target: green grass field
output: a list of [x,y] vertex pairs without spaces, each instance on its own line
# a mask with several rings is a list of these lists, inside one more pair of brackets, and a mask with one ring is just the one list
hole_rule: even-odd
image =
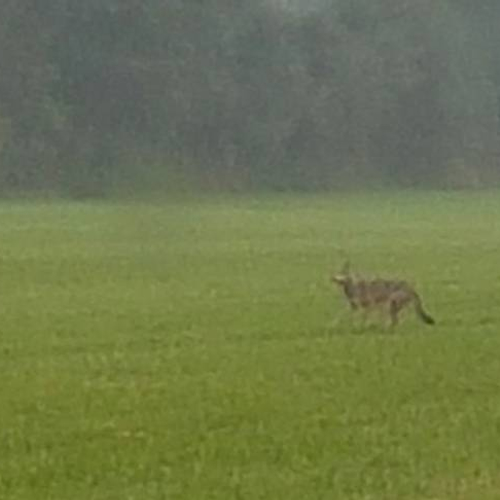
[[[0,203],[0,499],[96,500],[357,499],[499,499],[500,490],[500,193],[400,193],[364,195],[201,199],[150,204]],[[381,325],[376,315],[367,325],[351,313],[339,291],[329,284],[329,274],[342,264],[341,248],[350,254],[354,269],[371,274],[403,277],[413,281],[438,325],[428,328],[408,310],[395,333]]]

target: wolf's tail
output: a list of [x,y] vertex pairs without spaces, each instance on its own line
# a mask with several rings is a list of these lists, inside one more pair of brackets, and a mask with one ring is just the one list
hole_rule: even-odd
[[415,292],[415,297],[414,301],[415,309],[416,313],[421,320],[425,323],[429,325],[434,325],[435,321],[433,317],[428,314],[424,309],[422,302],[419,296]]

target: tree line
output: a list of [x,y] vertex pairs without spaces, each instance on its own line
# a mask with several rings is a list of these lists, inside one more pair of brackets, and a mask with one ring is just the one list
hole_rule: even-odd
[[203,188],[226,189],[291,189],[310,190],[375,185],[394,186],[475,187],[496,183],[500,177],[499,161],[500,33],[500,3],[493,0],[474,2],[463,0],[254,0],[248,3],[235,0],[56,0],[43,4],[34,0],[3,0],[0,5],[0,191],[46,191],[72,195],[104,195],[114,190]]

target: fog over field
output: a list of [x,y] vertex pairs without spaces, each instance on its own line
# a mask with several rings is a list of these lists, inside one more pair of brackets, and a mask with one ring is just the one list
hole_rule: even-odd
[[0,95],[0,185],[5,193],[45,192],[79,197],[189,190],[308,190],[383,187],[476,188],[498,184],[499,177],[500,5],[497,1],[359,0],[314,1],[280,0],[189,2],[184,0],[56,1],[42,6],[32,0],[6,0],[0,4],[0,41],[2,48]]

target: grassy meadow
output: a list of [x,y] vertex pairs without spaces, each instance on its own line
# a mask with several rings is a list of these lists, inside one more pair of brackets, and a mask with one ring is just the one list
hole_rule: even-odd
[[[0,499],[70,500],[382,499],[499,499],[500,487],[500,193],[403,193],[354,195],[227,197],[147,203],[0,203]],[[375,316],[366,323],[352,314],[340,292],[329,283],[329,275],[342,264],[341,249],[349,253],[355,272],[410,279],[438,324],[432,328],[418,321],[410,310],[393,333]]]

